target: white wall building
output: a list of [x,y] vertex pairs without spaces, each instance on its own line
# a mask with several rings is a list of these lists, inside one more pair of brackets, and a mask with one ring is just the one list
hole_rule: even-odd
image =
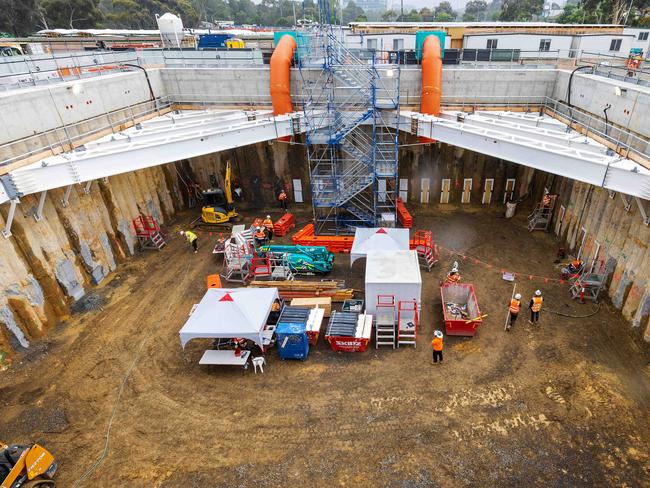
[[644,57],[648,58],[650,53],[650,28],[630,28],[626,27],[623,32],[624,34],[633,36],[631,43],[631,48],[638,48],[642,49]]
[[573,39],[572,49],[576,52],[580,52],[582,57],[589,57],[594,54],[627,57],[632,46],[633,36],[631,35],[595,34],[591,35],[587,34],[585,35],[576,35]]
[[518,34],[500,33],[498,34],[469,34],[464,36],[464,49],[495,49],[520,50],[520,58],[547,58],[569,57],[569,52],[571,48],[572,36],[564,35],[534,34]]

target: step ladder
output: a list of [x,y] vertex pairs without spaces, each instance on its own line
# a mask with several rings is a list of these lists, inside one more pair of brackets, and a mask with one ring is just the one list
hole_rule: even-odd
[[132,223],[139,243],[140,249],[152,249],[161,250],[166,245],[166,241],[161,231],[161,229],[156,219],[148,215],[139,215],[138,217],[132,220]]
[[277,280],[294,281],[294,276],[290,267],[288,258],[287,253],[282,253],[279,255],[276,253],[272,253],[270,257],[270,262],[272,270],[271,275],[271,280]]
[[439,250],[437,245],[433,243],[432,233],[431,231],[417,230],[410,242],[410,250],[416,250],[418,257],[420,267],[426,269],[429,273],[439,260]]
[[540,203],[538,203],[532,213],[528,217],[528,228],[530,232],[538,230],[548,231],[551,223],[554,208],[557,195],[545,195],[544,200]]
[[411,345],[415,348],[416,346],[418,327],[419,316],[418,311],[418,303],[414,300],[407,301],[398,301],[397,324],[397,347],[404,345]]
[[391,346],[394,350],[396,347],[396,330],[395,328],[396,322],[395,299],[393,295],[378,295],[376,305],[375,341],[377,350],[381,346]]

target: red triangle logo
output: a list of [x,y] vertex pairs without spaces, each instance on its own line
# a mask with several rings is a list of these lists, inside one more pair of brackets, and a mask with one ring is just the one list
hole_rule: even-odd
[[383,228],[381,228],[375,233],[380,234],[387,234],[386,230]]
[[218,301],[223,302],[235,302],[230,294],[231,293],[227,293]]

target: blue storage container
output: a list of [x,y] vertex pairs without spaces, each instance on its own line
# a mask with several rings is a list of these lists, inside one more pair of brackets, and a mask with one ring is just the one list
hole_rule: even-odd
[[225,42],[226,40],[235,37],[231,34],[205,34],[199,36],[199,40],[197,48],[200,50],[205,49],[209,49],[222,48],[226,47]]
[[[303,360],[307,358],[309,350],[308,336],[306,332],[306,323],[307,319],[291,322],[283,321],[281,316],[275,332],[276,336],[276,343],[279,353],[281,359],[299,359]],[[284,307],[283,316],[289,307]],[[307,318],[309,313],[309,309],[304,309],[307,313]]]

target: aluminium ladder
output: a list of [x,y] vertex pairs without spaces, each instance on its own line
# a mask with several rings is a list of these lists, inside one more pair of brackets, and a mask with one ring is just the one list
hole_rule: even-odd
[[395,303],[395,299],[393,295],[378,295],[377,298],[376,310],[375,337],[376,349],[383,345],[391,346],[394,350],[396,347],[396,333],[395,326],[396,322]]

